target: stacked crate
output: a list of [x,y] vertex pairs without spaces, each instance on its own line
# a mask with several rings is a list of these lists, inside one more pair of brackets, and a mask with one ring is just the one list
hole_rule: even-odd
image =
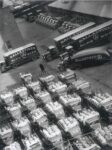
[[55,101],[56,102],[51,102],[47,104],[46,104],[45,108],[47,112],[49,115],[50,118],[51,116],[54,120],[56,118],[58,120],[64,117],[65,117],[65,111],[64,113],[63,107],[59,102]]
[[100,120],[100,116],[98,112],[94,111],[94,110],[89,108],[89,109],[84,108],[84,109],[76,113],[74,113],[74,115],[81,124],[88,127],[93,130],[101,127]]
[[47,128],[49,125],[49,121],[46,113],[42,108],[38,108],[36,109],[31,111],[30,114],[31,119],[33,124],[35,124],[40,128]]
[[111,123],[112,121],[112,116],[111,118],[112,111],[111,106],[112,108],[112,97],[109,93],[105,92],[97,91],[98,92],[94,92],[90,95],[86,96],[85,97],[84,99],[87,104],[91,106],[100,113],[102,120],[107,121],[105,122]]
[[65,93],[59,97],[59,101],[64,107],[69,109],[73,111],[78,111],[82,109],[81,102],[81,97],[75,93],[71,94]]
[[64,33],[69,32],[69,31],[74,29],[80,26],[81,25],[75,24],[71,22],[64,21],[62,25],[60,25],[62,26],[58,28],[58,31],[63,34]]
[[0,128],[0,139],[2,140],[2,144],[3,143],[6,145],[11,145],[9,144],[13,143],[14,139],[13,135],[13,131],[10,125],[8,124],[6,125],[4,125],[4,126]]
[[16,98],[24,109],[24,110],[29,111],[36,109],[36,105],[35,101],[32,96],[29,95],[26,87],[20,87],[16,89],[15,88],[14,93]]
[[[0,142],[2,141],[3,146],[5,150],[9,149],[10,150],[14,149],[18,150],[27,149],[32,149],[34,146],[34,141],[36,149],[38,145],[38,148],[42,149],[42,145],[40,140],[39,140],[38,136],[35,136],[32,131],[31,124],[28,118],[27,119],[27,114],[25,117],[25,115],[21,108],[23,107],[20,101],[18,100],[23,100],[23,99],[27,101],[28,99],[27,91],[28,90],[24,87],[16,89],[15,89],[13,93],[11,92],[4,93],[0,95],[1,99],[4,103],[4,106],[8,113],[10,119],[11,118],[8,123],[4,123],[7,125],[1,124],[0,133]],[[35,109],[36,105],[33,107],[32,106],[32,102],[28,103],[28,109]],[[24,147],[22,147],[21,142],[24,141],[23,143]],[[31,144],[28,144],[28,140],[30,140],[29,143]],[[27,104],[24,105],[27,106]],[[31,141],[32,138],[32,143]],[[25,143],[26,140],[26,145]],[[40,142],[40,146],[39,144]]]
[[20,78],[24,85],[29,84],[32,82],[32,74],[30,73],[25,73],[27,74],[20,73]]
[[7,113],[5,117],[8,119],[8,118],[11,119],[9,118],[13,119],[17,119],[21,118],[22,114],[21,113],[21,105],[17,102],[14,101],[14,94],[11,92],[4,92],[6,93],[2,93],[0,96],[1,100],[4,105],[4,107],[6,111],[6,113]]
[[8,146],[5,146],[4,150],[10,150],[14,149],[18,150],[22,150],[20,144],[18,142],[14,142],[12,143]]
[[94,133],[95,138],[98,140],[99,144],[105,148],[108,147],[110,149],[112,149],[112,143],[111,145],[112,139],[112,125],[107,125],[109,126],[102,126],[102,127],[95,130]]
[[81,129],[80,129],[78,121],[74,118],[72,117],[65,117],[67,118],[63,118],[58,121],[58,124],[64,136],[70,138],[75,138],[79,136],[80,134],[81,136]]
[[44,14],[45,13],[40,13],[37,17],[35,21],[37,22],[35,23],[39,23],[46,26],[51,28],[54,29],[58,28],[58,27],[61,23],[61,18],[52,17],[52,16]]
[[42,137],[43,135],[45,146],[46,144],[46,149],[49,148],[47,149],[51,148],[55,148],[59,149],[64,150],[63,145],[63,140],[61,132],[57,126],[55,125],[50,125],[49,127],[42,130],[41,131]]
[[[101,150],[100,146],[105,150],[108,146],[111,150],[111,128],[112,128],[109,124],[105,125],[101,117],[101,113],[92,106],[102,106],[107,110],[111,103],[111,95],[107,94],[101,95],[103,94],[96,93],[92,95],[85,92],[79,93],[79,88],[89,88],[88,83],[82,82],[78,82],[81,84],[75,84],[75,86],[70,86],[73,82],[77,83],[78,79],[74,71],[68,70],[62,73],[57,77],[53,75],[50,75],[39,78],[39,80],[34,81],[31,74],[21,75],[24,86],[14,89],[13,92],[5,92],[0,94],[0,99],[3,106],[8,114],[10,119],[5,123],[8,127],[6,127],[3,123],[0,127],[0,142],[6,150],[8,149],[12,150],[14,146],[18,150],[25,150],[41,149],[45,150],[46,148],[49,150],[54,148],[55,149],[65,150],[65,148],[70,146],[71,148],[79,150]],[[92,103],[93,98],[97,100],[100,105],[94,105],[97,103]],[[86,100],[87,106],[85,103]],[[78,85],[83,84],[80,86]]]
[[[73,71],[69,69],[67,69],[67,70],[63,72],[58,75],[59,80],[63,82],[68,85],[68,86],[76,91],[78,91],[84,94],[91,94],[91,84],[89,82],[82,78],[77,76],[74,71]],[[80,94],[79,92],[78,94]]]
[[31,150],[35,149],[42,150],[43,149],[42,144],[42,143],[36,134],[32,134],[31,136],[22,140],[25,150]]
[[73,141],[73,145],[74,149],[81,150],[101,150],[100,146],[97,145],[93,140],[90,135],[85,135],[87,136],[82,136],[78,138]]

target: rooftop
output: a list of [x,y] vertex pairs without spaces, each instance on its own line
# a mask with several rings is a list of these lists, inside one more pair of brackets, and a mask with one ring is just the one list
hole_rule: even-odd
[[53,8],[59,8],[67,10],[69,10],[82,13],[93,15],[98,16],[110,18],[112,18],[112,0],[96,0],[98,1],[90,0],[59,0],[54,2],[48,5]]

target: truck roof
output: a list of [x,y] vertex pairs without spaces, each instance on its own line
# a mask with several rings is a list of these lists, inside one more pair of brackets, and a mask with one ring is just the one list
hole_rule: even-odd
[[96,47],[98,48],[94,48],[88,49],[78,52],[71,57],[74,59],[80,57],[92,55],[97,54],[105,54],[109,56],[111,55],[107,52],[105,47]]
[[64,39],[64,38],[68,37],[72,35],[85,29],[93,25],[95,25],[95,23],[94,22],[90,22],[86,24],[79,27],[68,32],[59,36],[54,39],[56,42],[57,42]]
[[87,35],[91,35],[90,34],[102,29],[110,25],[112,25],[112,20],[109,21],[104,23],[97,26],[82,33],[80,33],[80,34],[73,37],[72,36],[72,40],[74,40],[74,41],[83,37]]
[[4,56],[5,57],[7,57],[15,53],[19,52],[24,49],[35,45],[34,43],[30,43],[30,44],[25,45],[10,51],[5,53]]

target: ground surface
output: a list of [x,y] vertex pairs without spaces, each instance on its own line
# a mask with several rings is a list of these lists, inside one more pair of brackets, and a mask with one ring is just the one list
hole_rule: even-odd
[[7,7],[3,9],[0,9],[0,32],[4,41],[5,42],[9,41],[11,45],[12,49],[14,49],[24,45],[24,41],[19,30],[18,31],[18,27],[15,21],[15,19],[12,13],[10,13],[10,9]]
[[[38,47],[41,54],[43,54],[45,51],[47,45],[53,44],[53,38],[59,35],[60,34],[56,31],[49,29],[48,28],[38,24],[25,22],[23,19],[18,19],[17,22],[18,26],[23,38],[25,43],[34,42],[36,43]],[[77,70],[76,73],[81,76],[88,80],[98,89],[100,88],[109,92],[112,93],[112,70],[112,64],[110,63],[111,64],[106,64],[102,66],[95,67],[83,69],[81,70]],[[8,88],[10,90],[17,86],[19,86],[20,82],[19,75],[20,72],[27,73],[25,72],[30,72],[33,74],[34,78],[34,80],[39,79],[37,78],[41,75],[40,74],[39,64],[41,60],[40,58],[39,60],[29,63],[19,67],[16,69],[11,70],[8,72],[1,74],[0,75],[0,91],[1,91]],[[47,63],[43,63],[46,67],[47,72],[50,74],[55,74],[57,73],[57,69],[56,68],[59,61],[57,60]]]

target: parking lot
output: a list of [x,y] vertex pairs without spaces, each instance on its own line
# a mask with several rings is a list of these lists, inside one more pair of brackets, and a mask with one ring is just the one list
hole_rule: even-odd
[[[43,54],[45,51],[47,46],[54,44],[53,39],[53,38],[58,36],[59,35],[58,31],[53,30],[39,24],[33,23],[29,23],[25,21],[22,19],[17,19],[17,24],[18,26],[25,43],[35,42],[38,48],[40,53]],[[112,78],[111,73],[112,69],[112,65],[111,63],[101,66],[83,69],[81,70],[76,70],[76,73],[81,76],[92,82],[93,85],[98,89],[98,88],[103,89],[111,93],[112,93],[111,89],[112,87]],[[40,75],[39,63],[43,60],[41,59],[40,59],[33,62],[26,64],[15,69],[9,71],[0,75],[1,82],[0,87],[0,91],[1,91],[7,88],[11,90],[14,86],[18,86],[19,80],[19,73],[21,72],[25,73],[27,72],[31,72],[33,75],[35,81]],[[48,73],[51,74],[55,74],[59,71],[57,71],[58,60],[54,60],[54,61],[47,63],[44,62],[44,64]]]

